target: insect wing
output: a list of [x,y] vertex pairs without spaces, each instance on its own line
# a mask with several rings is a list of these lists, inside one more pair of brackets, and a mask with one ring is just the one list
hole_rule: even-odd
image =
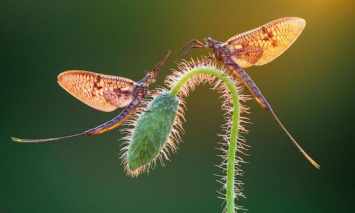
[[232,58],[240,67],[245,68],[254,65],[263,65],[273,60],[283,53],[296,39],[305,27],[306,23],[304,19],[293,17],[287,17],[285,18],[277,19],[253,30],[235,36],[226,41],[225,44],[230,51]]
[[87,71],[77,70],[69,70],[62,73],[58,75],[58,81],[59,85],[69,93],[84,103],[95,109],[107,112],[113,111],[117,108],[125,107],[131,102],[133,97],[131,92],[134,90],[136,83],[129,79],[116,76],[106,75],[101,74]]

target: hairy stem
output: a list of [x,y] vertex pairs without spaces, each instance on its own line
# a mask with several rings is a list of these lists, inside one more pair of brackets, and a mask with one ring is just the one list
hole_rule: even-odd
[[235,181],[235,160],[237,144],[238,133],[239,127],[239,117],[240,119],[239,112],[240,112],[239,107],[239,98],[237,89],[233,81],[228,76],[224,75],[222,71],[208,67],[199,67],[193,69],[184,75],[174,86],[170,91],[172,95],[176,96],[178,92],[184,83],[190,78],[196,75],[203,74],[209,74],[215,76],[224,82],[227,86],[229,90],[232,97],[233,107],[233,111],[229,145],[227,157],[227,168],[226,195],[226,207],[227,213],[235,213],[235,203],[234,205],[235,197],[235,193],[234,189]]

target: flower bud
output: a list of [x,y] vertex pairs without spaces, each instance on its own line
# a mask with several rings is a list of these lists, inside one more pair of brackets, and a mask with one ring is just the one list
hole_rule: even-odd
[[147,108],[144,113],[142,113],[138,120],[132,133],[132,137],[128,147],[127,158],[127,163],[128,167],[132,172],[141,167],[145,167],[156,160],[164,150],[173,127],[179,104],[179,101],[177,97],[172,95],[166,91],[162,91],[151,103]]

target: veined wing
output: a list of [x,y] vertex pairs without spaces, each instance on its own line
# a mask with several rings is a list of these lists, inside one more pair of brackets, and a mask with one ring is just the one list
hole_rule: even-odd
[[255,29],[246,32],[233,37],[226,41],[225,44],[230,51],[232,58],[240,67],[245,68],[254,65],[263,65],[273,60],[283,53],[296,39],[305,27],[306,23],[304,19],[293,17],[287,17],[275,20]]
[[127,106],[132,100],[132,92],[135,87],[136,83],[129,79],[116,76],[106,75],[101,74],[87,71],[79,70],[70,70],[60,73],[57,79],[60,86],[73,96],[91,107],[102,111],[109,112],[119,108]]

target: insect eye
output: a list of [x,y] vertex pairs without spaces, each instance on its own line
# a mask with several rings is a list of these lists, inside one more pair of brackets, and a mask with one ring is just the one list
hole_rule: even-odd
[[155,70],[154,69],[151,73],[150,78],[155,80],[157,77],[158,72]]

